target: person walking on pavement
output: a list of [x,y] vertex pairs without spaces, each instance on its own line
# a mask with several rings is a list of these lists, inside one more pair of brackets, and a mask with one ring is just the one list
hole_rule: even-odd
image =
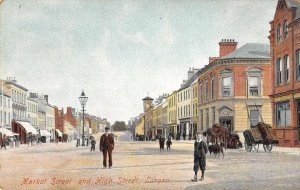
[[199,167],[202,173],[200,180],[200,181],[204,180],[204,174],[206,167],[206,154],[208,151],[207,144],[204,142],[202,134],[199,132],[197,132],[197,139],[194,144],[194,170],[195,174],[194,179],[192,179],[193,182],[197,182],[198,181],[197,176],[197,172],[198,174],[199,169]]
[[7,139],[5,134],[4,133],[2,140],[1,149],[4,147],[6,150],[6,143]]
[[91,144],[91,150],[89,151],[95,151],[95,149],[96,141],[94,137],[92,137]]
[[102,135],[100,139],[100,147],[99,145],[100,151],[104,152],[103,153],[103,167],[106,168],[107,166],[107,155],[108,153],[109,161],[109,169],[111,169],[112,165],[112,152],[114,148],[114,139],[113,134],[109,133],[109,127],[105,127],[105,134]]

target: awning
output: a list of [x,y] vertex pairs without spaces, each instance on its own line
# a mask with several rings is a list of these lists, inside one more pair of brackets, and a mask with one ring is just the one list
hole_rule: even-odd
[[0,128],[0,133],[2,133],[2,135],[10,136],[14,136],[15,134],[11,131],[5,128]]
[[59,137],[62,137],[62,132],[58,129],[56,129],[56,133],[57,132]]
[[46,130],[40,130],[40,135],[43,136],[47,136],[45,137],[50,136],[52,135]]
[[18,123],[25,129],[27,133],[32,133],[33,135],[37,135],[38,133],[36,129],[28,122],[19,122],[18,120],[17,124]]

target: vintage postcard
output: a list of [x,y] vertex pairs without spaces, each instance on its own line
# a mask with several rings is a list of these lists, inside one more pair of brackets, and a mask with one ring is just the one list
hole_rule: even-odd
[[0,0],[0,190],[124,190],[163,190],[167,189],[182,190],[206,189],[211,190],[261,190],[293,190],[300,188],[300,0],[62,0]]

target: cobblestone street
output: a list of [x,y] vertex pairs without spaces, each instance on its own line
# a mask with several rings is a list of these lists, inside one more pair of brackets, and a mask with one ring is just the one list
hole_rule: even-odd
[[1,163],[0,182],[1,186],[5,189],[201,189],[299,189],[300,185],[300,169],[299,160],[300,158],[299,149],[287,149],[275,147],[272,153],[264,153],[262,150],[258,153],[254,152],[248,153],[244,149],[236,150],[226,150],[224,159],[218,159],[213,156],[208,155],[207,162],[207,169],[205,181],[195,183],[190,180],[193,176],[193,141],[181,142],[173,142],[172,150],[169,152],[160,152],[158,148],[158,142],[135,142],[125,141],[128,136],[123,136],[116,144],[113,156],[113,169],[102,169],[102,155],[100,154],[97,141],[96,152],[90,152],[88,148],[82,147],[76,148],[75,143],[57,144],[45,144],[31,147],[23,146],[16,149],[2,150],[0,152]]

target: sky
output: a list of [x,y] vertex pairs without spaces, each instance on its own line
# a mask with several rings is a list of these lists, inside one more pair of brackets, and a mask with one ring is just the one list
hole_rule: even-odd
[[238,47],[248,43],[269,43],[268,37],[270,28],[270,22],[274,17],[277,0],[192,0],[188,1],[176,0],[169,1],[149,0],[120,1],[98,0],[4,0],[0,6],[0,78],[15,77],[19,84],[28,88],[30,92],[35,92],[49,95],[49,102],[53,105],[65,108],[69,106],[79,109],[80,105],[78,98],[83,88],[88,97],[87,112],[107,119],[112,123],[116,121],[127,121],[131,118],[143,112],[142,99],[148,95],[155,98],[164,93],[169,93],[180,88],[180,84],[187,78],[187,72],[190,67],[201,68],[208,64],[208,57],[218,56],[219,47],[218,42],[225,38],[234,39],[238,42]]

